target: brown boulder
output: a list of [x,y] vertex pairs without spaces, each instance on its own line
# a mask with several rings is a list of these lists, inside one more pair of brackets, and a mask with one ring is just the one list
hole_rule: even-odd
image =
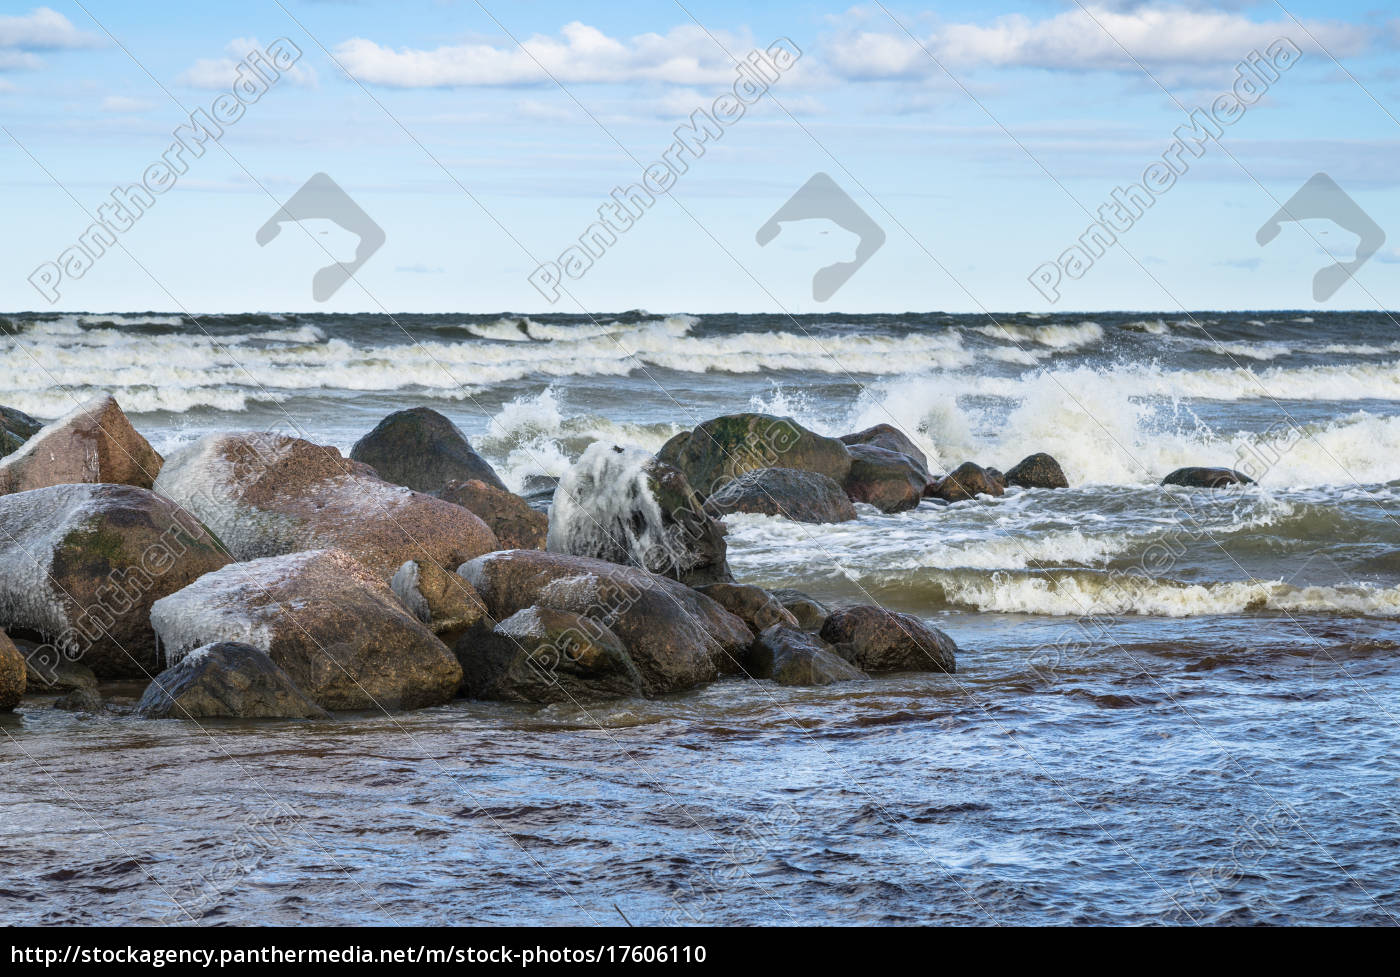
[[1018,487],[1055,489],[1068,487],[1068,481],[1059,463],[1049,454],[1038,452],[1025,458],[1007,472],[1005,476],[1006,484]]
[[908,455],[874,445],[858,444],[850,446],[852,465],[843,486],[848,498],[873,505],[886,513],[906,511],[919,505],[930,477],[925,468]]
[[880,423],[862,431],[841,436],[840,440],[848,446],[869,445],[903,454],[911,458],[918,466],[926,471],[928,466],[927,457],[912,439],[891,424]]
[[951,673],[956,670],[956,645],[946,634],[925,624],[913,616],[868,605],[860,605],[836,611],[829,616],[820,633],[821,638],[837,648],[838,653],[866,672],[893,671],[942,671]]
[[0,630],[0,712],[12,710],[20,701],[26,690],[26,663],[23,655],[4,632]]
[[468,509],[482,519],[496,536],[500,547],[506,549],[544,549],[550,519],[546,514],[530,507],[526,500],[504,489],[498,488],[478,479],[450,482],[438,493],[438,497]]
[[993,472],[968,461],[942,478],[931,481],[924,491],[924,496],[941,499],[946,502],[966,501],[982,494],[995,497],[1004,495],[1005,485]]
[[791,613],[771,594],[757,586],[728,583],[717,583],[694,588],[714,600],[731,613],[743,620],[755,634],[775,625],[782,625],[794,628],[799,626],[796,617]]
[[846,522],[858,517],[853,506],[840,484],[819,473],[787,469],[769,468],[750,471],[729,482],[705,502],[706,511],[718,517],[737,512],[782,516],[794,521],[816,524]]
[[19,448],[0,460],[0,494],[20,492],[59,484],[82,483],[126,484],[149,489],[161,470],[162,459],[133,427],[112,396],[99,396],[88,401],[67,415],[36,432]]
[[865,678],[865,674],[837,654],[823,641],[811,633],[782,625],[774,625],[763,631],[756,639],[748,659],[750,675],[755,678],[772,678],[781,686],[816,686]]

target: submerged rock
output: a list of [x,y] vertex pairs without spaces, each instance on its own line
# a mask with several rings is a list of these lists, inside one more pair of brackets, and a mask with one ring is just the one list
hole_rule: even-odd
[[550,552],[588,557],[640,568],[693,585],[732,579],[726,563],[727,550],[723,525],[704,510],[702,503],[680,471],[643,451],[594,442],[560,482],[550,516],[547,548]]
[[379,476],[387,481],[426,493],[439,492],[451,481],[479,480],[505,492],[506,487],[490,464],[474,451],[465,435],[446,417],[434,410],[421,406],[391,413],[352,447],[349,458],[372,466]]
[[497,488],[479,479],[449,482],[438,494],[439,498],[466,508],[481,518],[497,537],[500,548],[507,549],[523,548],[541,549],[545,547],[549,521],[547,514],[531,507],[525,499],[506,490]]
[[836,439],[816,434],[790,418],[757,413],[740,413],[715,418],[704,422],[682,440],[678,434],[663,450],[662,459],[680,469],[696,493],[705,499],[749,471],[778,468],[818,473],[840,485],[850,470],[851,457],[846,445]]
[[736,670],[754,636],[744,622],[704,595],[673,580],[640,569],[589,558],[526,550],[491,553],[467,563],[459,571],[482,597],[492,618],[501,622],[521,610],[536,607],[570,611],[603,624],[619,638],[641,676],[644,694],[655,695],[685,690]]
[[955,672],[957,646],[946,634],[925,624],[913,616],[868,605],[861,605],[834,611],[821,628],[821,638],[835,646],[838,653],[866,672],[895,671],[935,671]]
[[714,600],[731,613],[740,618],[756,634],[774,625],[782,625],[794,628],[799,626],[796,617],[789,611],[771,594],[757,586],[728,583],[716,583],[695,588],[701,593]]
[[840,440],[848,446],[868,445],[906,455],[926,472],[928,468],[927,457],[911,438],[889,423],[880,423],[862,431],[841,436]]
[[930,476],[926,469],[913,458],[905,454],[870,444],[851,445],[852,465],[844,484],[846,495],[853,500],[868,503],[887,513],[906,511],[919,505]]
[[0,711],[9,711],[20,702],[27,688],[26,663],[23,655],[4,632],[0,630]]
[[411,709],[450,702],[461,681],[461,669],[449,649],[401,604],[388,585],[344,552],[321,549],[229,565],[156,602],[149,616],[171,664],[203,645],[235,640],[263,651],[290,676],[297,687],[320,706],[332,710]]
[[63,660],[82,663],[100,678],[146,678],[159,668],[154,635],[147,616],[154,601],[231,562],[217,539],[189,512],[145,489],[117,484],[63,484],[0,497],[0,627],[48,642],[30,655],[31,664],[42,673],[54,672]]
[[776,623],[762,632],[756,639],[748,659],[750,675],[755,678],[772,678],[781,686],[817,686],[866,678],[865,674],[837,654],[819,638],[808,632]]
[[706,510],[717,517],[737,512],[782,516],[797,522],[814,523],[836,523],[856,519],[856,511],[840,484],[819,473],[777,468],[766,468],[750,471],[731,481],[706,501]]
[[599,621],[579,614],[553,608],[531,607],[516,612],[487,632],[470,634],[460,639],[454,650],[463,669],[463,692],[473,698],[528,702],[581,701],[644,695],[642,678],[619,637]]
[[966,462],[945,476],[930,483],[925,490],[926,496],[940,499],[948,503],[969,500],[981,495],[986,495],[995,497],[1004,495],[1005,484],[996,478],[992,471],[970,462]]
[[1058,462],[1049,454],[1038,452],[1026,457],[1008,471],[1005,476],[1005,484],[1019,487],[1052,489],[1067,488],[1069,483]]
[[449,570],[474,557],[499,547],[495,536],[480,518],[461,506],[383,481],[364,464],[344,459],[336,449],[275,433],[254,432],[210,435],[172,454],[156,483],[156,491],[174,500],[199,517],[221,538],[238,561],[325,548],[341,549],[387,581],[406,560],[427,560]]
[[0,494],[14,493],[61,484],[78,483],[101,483],[126,484],[149,489],[161,470],[162,459],[132,426],[112,396],[99,396],[86,402],[67,415],[29,436],[22,446],[0,460]]
[[1162,480],[1162,485],[1172,485],[1189,487],[1218,488],[1236,485],[1254,484],[1254,480],[1239,472],[1229,468],[1185,467],[1173,471]]
[[809,631],[819,631],[831,612],[826,606],[803,592],[790,589],[779,589],[771,592],[772,596],[788,611],[793,615],[801,629]]
[[222,642],[195,649],[152,681],[136,706],[136,713],[147,718],[201,719],[210,718],[328,718],[328,713],[301,692],[287,673],[279,667],[261,650],[235,642]]

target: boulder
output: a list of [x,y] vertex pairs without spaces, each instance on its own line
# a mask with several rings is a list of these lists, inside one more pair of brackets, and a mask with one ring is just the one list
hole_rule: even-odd
[[689,440],[692,435],[692,431],[681,431],[669,439],[656,453],[656,457],[663,462],[674,467],[679,463],[681,450]]
[[730,583],[716,583],[695,588],[701,593],[714,600],[731,613],[740,618],[756,634],[774,625],[782,625],[793,628],[799,627],[796,617],[783,607],[773,595],[756,586]]
[[727,549],[723,524],[706,512],[682,472],[641,450],[596,442],[588,447],[560,483],[549,518],[548,551],[556,553],[588,557],[640,568],[693,585],[732,579],[726,563]]
[[827,619],[820,632],[821,638],[835,647],[836,651],[853,664],[867,672],[896,671],[934,671],[955,672],[957,647],[947,635],[910,615],[868,605],[860,605],[835,611]]
[[28,688],[30,693],[70,692],[79,689],[97,689],[97,679],[92,670],[78,662],[70,661],[51,645],[33,651],[25,658]]
[[480,517],[496,536],[500,547],[506,549],[524,548],[544,549],[549,523],[548,515],[534,508],[523,498],[478,479],[471,479],[466,481],[451,481],[437,494],[440,499],[462,506]]
[[892,513],[909,510],[918,507],[929,479],[927,470],[913,458],[905,454],[874,445],[858,444],[850,446],[852,465],[843,486],[848,497],[854,501],[864,502],[875,506],[883,512]]
[[161,470],[162,459],[132,426],[112,396],[99,396],[88,401],[67,415],[32,434],[21,447],[0,460],[0,494],[20,492],[59,484],[80,483],[126,484],[149,489]]
[[19,703],[27,688],[26,662],[23,655],[4,632],[0,630],[0,712],[10,711]]
[[22,443],[42,429],[43,424],[29,415],[16,409],[0,405],[0,428],[11,433]]
[[777,515],[799,522],[812,523],[837,523],[856,519],[856,511],[839,483],[820,473],[778,468],[766,468],[750,471],[731,481],[706,501],[706,511],[720,517],[735,512]]
[[427,561],[406,561],[391,579],[391,588],[408,610],[450,647],[461,635],[481,622],[485,616],[485,606],[473,588],[460,575],[445,570]]
[[480,518],[461,506],[384,481],[364,464],[344,459],[336,449],[279,434],[254,432],[210,435],[170,455],[155,490],[193,512],[220,537],[237,560],[247,560],[317,549],[341,549],[387,581],[407,560],[427,560],[450,571],[468,559],[499,548],[496,537]]
[[582,615],[552,608],[529,607],[515,613],[488,631],[465,635],[454,648],[463,671],[463,692],[472,698],[527,702],[572,702],[643,695],[643,681],[619,637],[600,622]]
[[0,458],[3,458],[18,450],[23,444],[25,440],[5,429],[0,428]]
[[788,611],[794,616],[800,628],[809,631],[820,631],[831,611],[826,606],[803,592],[789,589],[779,589],[771,592],[772,596]]
[[63,484],[0,497],[0,626],[22,637],[48,642],[28,656],[32,666],[42,674],[55,674],[63,662],[80,662],[101,678],[147,678],[159,669],[155,634],[147,620],[152,603],[231,561],[219,542],[195,517],[169,500],[139,487],[113,484]]
[[1229,468],[1185,467],[1173,471],[1162,480],[1162,485],[1208,488],[1219,488],[1243,484],[1254,484],[1254,480],[1239,472]]
[[621,641],[640,674],[645,695],[681,691],[712,680],[722,672],[735,672],[754,636],[745,623],[708,597],[675,581],[643,570],[590,558],[527,550],[514,550],[483,555],[458,570],[481,594],[490,616],[500,622],[523,609],[537,607],[569,611],[592,619],[608,627]]
[[195,649],[156,677],[147,688],[137,705],[136,713],[147,718],[202,719],[225,718],[248,718],[287,719],[328,718],[329,714],[300,691],[288,674],[274,663],[266,653],[248,645],[235,642],[220,642]]
[[505,492],[506,487],[490,464],[474,451],[465,435],[445,416],[427,407],[418,407],[391,413],[351,448],[350,459],[370,465],[384,480],[425,493],[437,493],[452,481],[479,480]]
[[1043,488],[1047,489],[1068,488],[1068,482],[1058,462],[1049,454],[1038,452],[1026,457],[1008,471],[1005,476],[1005,484],[1027,488]]
[[772,678],[781,686],[816,686],[865,678],[865,674],[837,654],[820,639],[808,632],[775,623],[756,638],[748,660],[750,675],[755,678]]
[[840,485],[850,470],[851,458],[848,449],[841,441],[814,433],[790,418],[757,413],[739,413],[704,421],[682,442],[679,435],[664,447],[662,459],[681,470],[696,493],[706,499],[729,482],[753,470],[779,468],[819,473]]
[[72,689],[57,699],[53,704],[54,709],[71,712],[98,713],[104,710],[104,700],[96,686],[89,687],[85,686]]
[[986,495],[995,497],[1004,495],[1005,486],[996,476],[994,472],[970,462],[966,462],[942,478],[931,481],[924,491],[925,496],[940,499],[946,502],[954,502],[970,500],[980,495]]
[[203,645],[236,640],[265,652],[309,698],[328,710],[413,709],[451,701],[461,681],[461,668],[447,647],[422,623],[406,611],[387,583],[342,551],[320,550],[266,558],[227,566],[154,603],[149,616],[171,665]]
[[841,436],[840,440],[848,446],[869,445],[903,454],[909,457],[922,469],[927,471],[928,466],[927,457],[914,441],[897,428],[887,423],[881,423],[862,431]]

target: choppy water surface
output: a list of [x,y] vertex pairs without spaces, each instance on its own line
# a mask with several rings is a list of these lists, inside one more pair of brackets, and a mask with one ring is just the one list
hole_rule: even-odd
[[[161,451],[213,430],[278,427],[346,448],[389,410],[425,402],[455,418],[516,488],[532,473],[556,474],[597,438],[655,449],[674,432],[731,409],[770,409],[832,434],[891,420],[917,436],[938,470],[969,460],[1005,468],[1035,449],[1059,457],[1074,487],[887,516],[863,507],[858,522],[820,528],[749,515],[730,518],[731,565],[744,582],[801,588],[832,603],[874,600],[932,621],[960,642],[959,674],[893,676],[809,691],[736,680],[663,701],[535,708],[464,702],[424,712],[300,724],[191,726],[59,713],[42,700],[1,721],[0,905],[11,922],[179,920],[178,905],[211,922],[604,922],[836,923],[1395,922],[1400,916],[1400,520],[1400,328],[1388,315],[1347,313],[1027,316],[667,317],[634,312],[597,320],[479,316],[333,317],[13,316],[0,343],[0,403],[52,417],[95,391],[110,389]],[[1224,494],[1157,488],[1161,475],[1184,464],[1251,466],[1260,485]]]

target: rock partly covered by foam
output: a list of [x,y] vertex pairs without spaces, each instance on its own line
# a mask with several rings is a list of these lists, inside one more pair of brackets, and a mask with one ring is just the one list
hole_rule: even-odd
[[929,480],[929,475],[924,466],[909,455],[872,444],[856,444],[851,446],[852,464],[843,486],[847,496],[853,500],[868,503],[887,513],[906,511],[919,505]]
[[971,462],[966,462],[948,474],[929,483],[924,493],[927,497],[937,498],[947,502],[965,501],[983,495],[995,497],[1004,495],[1005,485],[992,469],[986,469]]
[[657,457],[679,469],[685,475],[694,491],[704,498],[714,494],[731,481],[753,470],[778,468],[818,473],[841,485],[849,471],[852,459],[846,445],[839,440],[816,434],[790,418],[758,413],[738,413],[707,420],[684,437],[678,435],[665,445]]
[[30,435],[23,445],[0,460],[0,494],[71,483],[107,483],[131,485],[149,489],[162,469],[162,459],[133,427],[112,396],[99,396],[88,401],[67,415]]
[[235,640],[263,651],[290,676],[297,687],[319,705],[330,710],[411,709],[450,702],[461,681],[461,669],[450,651],[427,627],[405,609],[388,585],[343,551],[321,550],[277,556],[230,565],[155,603],[149,616],[171,664],[203,645]]
[[231,562],[217,539],[188,511],[146,489],[116,484],[63,484],[0,497],[0,627],[41,636],[48,644],[32,653],[31,661],[40,672],[57,668],[61,660],[79,661],[103,678],[146,678],[158,668],[155,638],[147,617],[154,601]]
[[550,516],[547,548],[550,552],[589,557],[640,568],[693,585],[732,579],[726,563],[727,551],[724,525],[704,510],[703,504],[679,470],[638,449],[594,442],[560,481]]
[[1038,452],[1023,459],[1005,473],[1005,484],[1027,488],[1043,488],[1048,489],[1067,488],[1069,483],[1060,465],[1050,454]]
[[908,456],[921,468],[927,471],[928,464],[926,455],[909,436],[892,425],[885,423],[880,423],[862,431],[841,436],[840,440],[848,446],[868,445],[896,452]]
[[840,484],[821,473],[779,468],[764,468],[748,472],[729,482],[706,501],[706,511],[720,517],[732,513],[752,513],[783,516],[794,521],[810,523],[836,523],[856,519],[853,505]]
[[496,536],[500,547],[504,549],[526,548],[542,550],[545,546],[549,523],[546,513],[535,509],[523,498],[503,489],[498,488],[478,479],[450,482],[437,494],[439,498],[464,507],[481,518]]
[[156,677],[147,688],[136,707],[137,713],[147,718],[203,719],[222,718],[273,719],[326,718],[329,714],[298,689],[290,676],[259,649],[235,642],[219,642],[196,649]]
[[434,410],[422,406],[391,413],[352,447],[350,458],[370,465],[385,480],[425,493],[439,492],[451,481],[479,480],[504,491],[506,487],[490,464],[475,452],[465,435],[446,417]]
[[463,637],[454,648],[463,670],[463,692],[472,698],[527,702],[573,702],[643,695],[644,683],[621,639],[600,621],[574,612],[542,607],[529,607],[516,612],[488,631]]
[[816,686],[865,678],[864,673],[837,654],[818,637],[805,631],[776,623],[760,633],[751,648],[748,660],[750,675],[755,678],[773,678],[779,685],[798,686]]
[[489,554],[467,563],[459,571],[480,593],[492,618],[502,621],[521,610],[536,607],[570,611],[603,624],[620,639],[641,677],[643,690],[648,696],[681,691],[714,679],[722,672],[735,672],[754,636],[744,622],[704,595],[673,580],[640,569],[589,558],[536,551],[516,550]]
[[249,432],[211,435],[170,455],[155,488],[201,518],[223,541],[236,559],[245,560],[322,548],[343,549],[386,580],[407,560],[427,560],[451,571],[466,560],[498,548],[496,537],[481,519],[463,507],[381,480],[364,464],[344,459],[336,449],[275,433]]
[[957,646],[947,635],[910,615],[868,605],[860,605],[835,611],[827,619],[820,632],[821,638],[835,647],[842,656],[866,672],[895,671],[932,671],[955,672]]
[[1218,488],[1244,484],[1254,484],[1254,480],[1239,472],[1229,468],[1185,467],[1169,473],[1160,484],[1189,487]]
[[10,711],[18,704],[26,691],[27,683],[25,658],[5,633],[0,630],[0,711]]

